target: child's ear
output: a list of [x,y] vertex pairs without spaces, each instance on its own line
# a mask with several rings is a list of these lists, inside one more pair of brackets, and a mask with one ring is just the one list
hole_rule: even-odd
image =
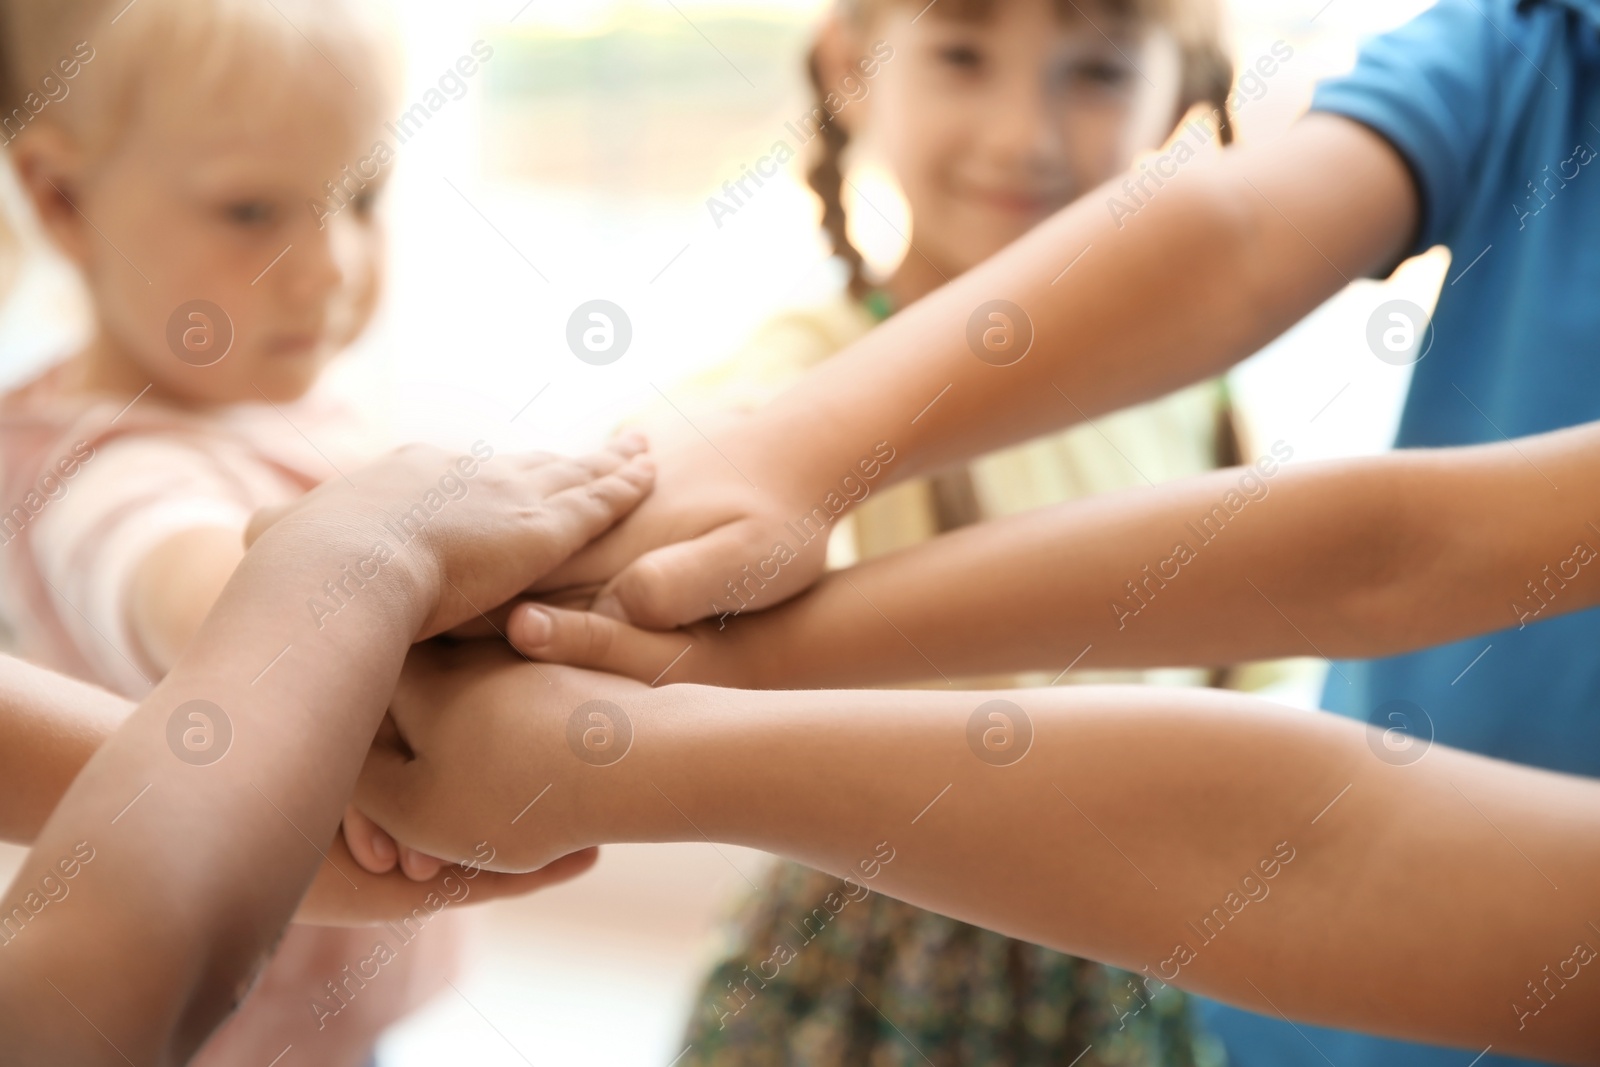
[[44,230],[62,253],[80,266],[87,265],[92,229],[77,206],[81,185],[81,154],[67,132],[53,124],[36,123],[9,147],[20,184],[34,206]]
[[[871,94],[869,89],[871,78],[863,75],[863,62],[870,59],[866,45],[857,29],[835,10],[826,15],[817,31],[812,56],[824,94],[835,94],[845,105],[836,111],[834,121],[854,138],[864,127]],[[874,63],[870,69],[878,72]]]

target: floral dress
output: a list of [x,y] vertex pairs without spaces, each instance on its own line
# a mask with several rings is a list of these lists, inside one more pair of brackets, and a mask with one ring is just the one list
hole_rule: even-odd
[[846,903],[825,927],[802,923],[829,894],[845,892],[839,878],[782,862],[732,929],[740,944],[715,966],[696,999],[679,1067],[950,1067],[1222,1067],[1221,1050],[1193,1031],[1187,998],[1177,989],[1111,968],[977,928],[876,893]]

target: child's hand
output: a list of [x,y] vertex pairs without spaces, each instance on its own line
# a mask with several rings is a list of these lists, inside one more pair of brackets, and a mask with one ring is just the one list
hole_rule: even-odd
[[497,640],[456,644],[432,643],[413,648],[389,710],[398,730],[387,744],[381,737],[370,752],[356,790],[356,806],[395,839],[431,855],[466,861],[490,848],[496,857],[487,866],[506,871],[529,871],[596,841],[591,831],[605,802],[621,798],[608,790],[620,780],[613,767],[582,759],[569,745],[569,720],[580,705],[597,700],[614,702],[631,720],[623,729],[628,737],[644,727],[643,700],[652,690],[634,681],[562,667],[533,665]]
[[[544,591],[577,584],[605,581],[596,610],[652,629],[667,629],[709,617],[729,600],[725,584],[770,559],[780,541],[796,553],[754,597],[752,609],[775,605],[809,587],[824,570],[827,530],[803,543],[791,529],[832,493],[843,503],[836,486],[816,479],[806,467],[808,449],[786,440],[776,449],[764,443],[775,435],[748,415],[728,415],[714,424],[704,423],[713,440],[692,433],[652,448],[660,469],[659,491],[616,529],[537,586]],[[841,470],[833,478],[854,472]]]
[[357,863],[368,872],[375,874],[385,874],[398,867],[402,874],[414,881],[432,880],[447,863],[437,858],[397,844],[391,836],[353,805],[348,805],[342,823],[342,831],[346,846]]
[[398,873],[376,874],[360,869],[337,835],[328,850],[326,858],[295,916],[295,922],[323,926],[365,926],[404,918],[425,905],[430,894],[454,904],[478,904],[505,897],[522,895],[568,881],[589,870],[598,858],[598,849],[586,849],[557,858],[542,868],[525,874],[502,874],[473,865],[448,867],[418,881]]
[[[512,607],[506,623],[506,635],[513,647],[531,659],[597,670],[629,677],[649,684],[692,683],[735,688],[761,688],[757,674],[764,653],[741,640],[733,628],[720,629],[715,620],[665,632],[645,630],[591,611],[574,611],[546,604],[522,603]],[[750,634],[753,622],[742,620],[740,633]]]
[[352,569],[367,579],[391,567],[400,568],[424,611],[418,640],[479,617],[544,576],[638,505],[654,484],[653,466],[638,441],[629,439],[603,451],[573,460],[540,453],[496,456],[487,446],[477,445],[472,456],[456,456],[428,446],[407,446],[344,479],[331,480],[289,505],[257,515],[246,535],[250,543],[276,523],[347,523],[353,518],[381,529],[370,560],[352,561]]

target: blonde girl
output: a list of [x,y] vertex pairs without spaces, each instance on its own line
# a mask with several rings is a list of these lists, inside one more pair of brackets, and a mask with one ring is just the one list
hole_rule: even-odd
[[[138,699],[172,668],[243,556],[242,532],[255,509],[288,501],[344,470],[365,451],[347,412],[314,388],[323,370],[368,324],[381,288],[385,234],[375,206],[387,169],[333,214],[311,210],[350,166],[371,157],[395,111],[395,66],[382,21],[359,0],[52,0],[0,4],[0,141],[41,230],[79,272],[94,312],[86,343],[0,398],[0,604],[28,659]],[[292,1063],[347,1067],[368,1062],[380,1031],[440,988],[456,955],[447,917],[404,948],[376,982],[351,982],[345,969],[373,955],[374,932],[292,926],[252,995],[201,1055],[201,1063],[270,1063],[293,1045]],[[186,747],[183,732],[172,759],[205,764],[206,754]],[[279,664],[258,667],[294,670],[292,648]],[[229,774],[225,758],[207,772]]]

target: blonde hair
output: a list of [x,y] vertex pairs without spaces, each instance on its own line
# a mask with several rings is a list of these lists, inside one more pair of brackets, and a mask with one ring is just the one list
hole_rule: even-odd
[[[218,91],[243,69],[271,71],[254,94],[288,91],[308,64],[329,64],[344,77],[334,58],[351,40],[393,42],[393,29],[382,4],[365,0],[136,0],[0,0],[0,159],[9,164],[6,146],[42,123],[63,129],[88,153],[108,152],[137,110],[159,89],[177,88],[192,100]],[[18,219],[6,217],[4,198],[0,196],[0,299],[15,274],[20,251]],[[382,85],[355,87],[362,91],[388,91],[394,83],[398,67],[380,63]]]
[[[1173,123],[1198,106],[1209,106],[1223,144],[1232,143],[1234,133],[1227,105],[1234,79],[1234,64],[1225,44],[1222,15],[1216,0],[1091,0],[1092,7],[1140,26],[1163,26],[1177,39],[1182,63],[1180,95]],[[820,124],[820,153],[807,171],[808,183],[823,206],[821,224],[834,252],[848,269],[848,290],[855,299],[866,297],[872,287],[865,274],[863,256],[849,238],[847,217],[842,198],[844,156],[850,139],[843,125],[831,119]],[[999,0],[943,0],[934,11],[948,19],[978,21],[989,17]],[[905,4],[912,0],[838,0],[837,11],[849,22],[858,26],[895,4]],[[825,84],[819,48],[813,47],[806,66],[820,114],[830,114],[824,102],[833,89]],[[1054,0],[1058,17],[1067,22],[1084,15],[1074,0]]]

